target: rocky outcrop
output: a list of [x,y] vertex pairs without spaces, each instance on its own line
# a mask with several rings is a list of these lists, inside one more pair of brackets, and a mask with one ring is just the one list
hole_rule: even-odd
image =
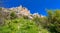
[[17,17],[19,18],[23,16],[26,16],[30,19],[34,19],[32,18],[38,16],[39,17],[43,17],[37,13],[32,14],[29,12],[31,11],[26,8],[27,7],[18,6],[20,7],[16,7],[8,8],[2,8],[4,16],[4,17],[8,19],[9,17],[10,19],[10,15],[12,11],[15,12]]

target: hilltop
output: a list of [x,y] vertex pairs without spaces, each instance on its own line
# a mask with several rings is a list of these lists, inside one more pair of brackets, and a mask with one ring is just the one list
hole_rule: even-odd
[[26,8],[27,7],[22,7],[22,5],[18,6],[20,7],[16,7],[8,8],[2,8],[2,12],[3,12],[5,17],[6,17],[10,16],[8,15],[12,13],[10,12],[14,12],[15,13],[17,17],[26,16],[27,16],[32,19],[34,19],[32,18],[36,16],[41,17],[45,17],[43,16],[38,13],[31,14],[30,12],[31,11]]

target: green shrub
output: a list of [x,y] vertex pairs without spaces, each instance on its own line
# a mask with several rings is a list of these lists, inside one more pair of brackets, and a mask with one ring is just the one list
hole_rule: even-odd
[[16,18],[16,13],[15,12],[11,12],[10,17],[12,19]]
[[0,33],[38,33],[39,31],[38,27],[36,25],[33,21],[21,18],[22,19],[18,19],[8,20],[7,19],[4,26],[0,26]]

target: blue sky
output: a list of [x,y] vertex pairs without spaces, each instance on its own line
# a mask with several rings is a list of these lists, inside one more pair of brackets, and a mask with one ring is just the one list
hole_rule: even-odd
[[2,7],[8,8],[12,7],[16,7],[20,5],[23,5],[21,6],[25,7],[29,9],[31,13],[35,13],[38,12],[38,13],[43,15],[47,15],[45,8],[46,9],[52,9],[52,10],[56,9],[60,9],[60,0],[0,0],[1,4],[0,2],[0,7],[2,4]]

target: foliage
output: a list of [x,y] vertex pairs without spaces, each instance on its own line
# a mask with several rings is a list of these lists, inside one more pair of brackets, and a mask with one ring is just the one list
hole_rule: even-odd
[[[9,15],[10,16],[10,19],[6,19],[6,20],[5,19],[3,20],[4,17],[0,16],[0,24],[2,24],[1,21],[4,21],[3,25],[0,25],[0,33],[60,33],[60,10],[56,10],[54,11],[54,10],[48,10],[48,15],[46,17],[39,17],[37,16],[35,17],[33,16],[33,19],[29,19],[29,17],[24,15],[22,16],[20,15],[21,16],[20,18],[17,18],[17,16],[16,13],[13,11]],[[0,13],[2,15],[3,13],[0,12]],[[0,10],[1,10],[1,7]],[[2,19],[1,19],[2,18]],[[4,20],[5,20],[5,21]]]
[[10,15],[11,20],[12,19],[16,18],[16,13],[12,11]]
[[20,19],[16,19],[10,20],[6,20],[5,25],[1,26],[0,27],[0,33],[38,33],[39,31],[38,27],[36,25],[33,21],[29,20],[26,20],[22,18]]
[[49,15],[48,18],[48,22],[50,31],[54,33],[60,33],[60,10],[57,10],[53,11],[49,11],[48,14]]

